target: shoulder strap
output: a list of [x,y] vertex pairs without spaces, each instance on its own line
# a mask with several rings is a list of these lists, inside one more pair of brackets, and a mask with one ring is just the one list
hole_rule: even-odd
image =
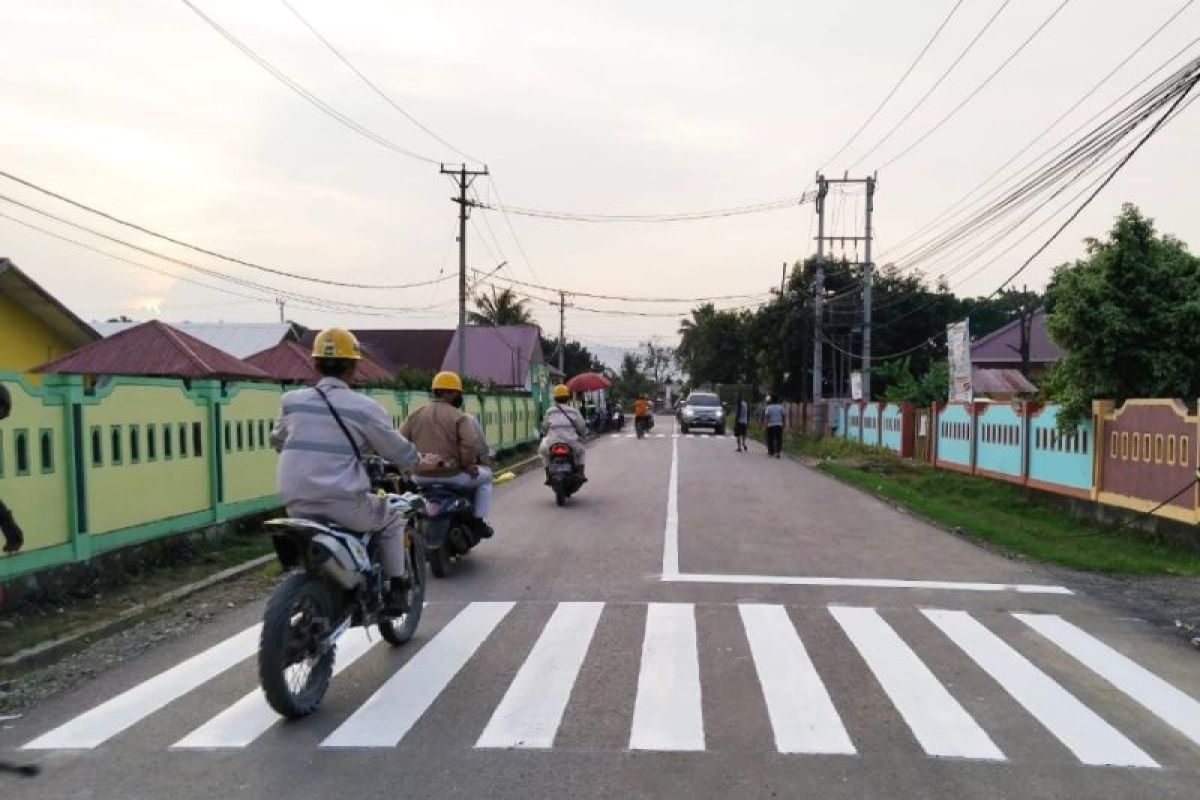
[[345,423],[332,404],[323,390],[318,385],[313,387],[325,403],[349,443],[355,455],[356,460],[362,462],[362,457],[360,449]]

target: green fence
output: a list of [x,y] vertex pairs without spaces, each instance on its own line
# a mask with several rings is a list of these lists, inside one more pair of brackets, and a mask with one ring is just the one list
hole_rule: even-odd
[[[26,548],[13,556],[0,556],[0,580],[59,565],[87,560],[95,554],[213,524],[279,505],[274,493],[276,455],[269,444],[282,390],[278,385],[135,378],[114,378],[89,391],[77,376],[47,376],[40,387],[13,373],[0,373],[0,381],[13,395],[13,413],[0,424],[0,495],[26,533]],[[535,440],[540,404],[536,397],[519,395],[469,395],[465,409],[479,417],[490,446],[503,451]],[[366,392],[384,407],[395,424],[432,399],[427,392],[372,389]]]

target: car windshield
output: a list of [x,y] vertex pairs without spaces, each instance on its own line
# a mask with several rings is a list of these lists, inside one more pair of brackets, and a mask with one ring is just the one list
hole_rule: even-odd
[[687,402],[688,405],[704,407],[715,407],[720,405],[719,398],[715,395],[704,394],[702,395],[691,395]]

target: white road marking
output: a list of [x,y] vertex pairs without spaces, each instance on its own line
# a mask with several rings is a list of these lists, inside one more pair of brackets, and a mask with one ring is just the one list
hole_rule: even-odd
[[75,749],[94,748],[250,656],[257,650],[261,624],[257,624],[192,657],[88,711],[25,745],[25,749]]
[[1196,744],[1200,744],[1200,703],[1122,654],[1057,615],[1014,613],[1016,617],[1062,649]]
[[[269,706],[261,688],[256,689],[176,743],[173,748],[185,749],[198,748],[237,748],[249,745],[282,718]],[[333,674],[337,675],[354,663],[381,640],[368,638],[364,629],[351,629],[338,641]]]
[[605,604],[598,602],[565,602],[559,604],[490,720],[476,744],[476,748],[549,748],[553,746],[554,739]]
[[1157,763],[1118,731],[965,611],[924,609],[923,613],[1020,704],[1084,763],[1098,765],[1157,767]]
[[638,685],[629,746],[633,750],[688,751],[704,751],[705,745],[694,608],[693,604],[653,603],[648,606]]
[[[1067,595],[1072,594],[1071,590],[1061,586],[1029,584],[980,583],[975,582],[895,579],[881,578],[850,578],[815,576],[780,576],[737,574],[703,574],[677,573],[668,576],[664,571],[663,580],[673,582],[762,585],[791,585],[832,586],[901,589],[931,589],[988,592],[1002,592],[1009,591],[1018,593]],[[678,533],[676,528],[676,553],[678,545]]]
[[831,606],[829,610],[855,646],[927,754],[936,756],[994,760],[1005,760],[1005,756],[985,732],[945,688],[919,658],[873,608]]
[[679,575],[679,528],[678,505],[678,439],[672,439],[672,457],[669,477],[664,542],[662,580],[677,580]]
[[855,749],[829,695],[784,608],[776,605],[740,604],[739,609],[774,733],[777,751],[784,753],[856,754]]
[[321,743],[321,747],[393,747],[404,737],[512,608],[513,602],[474,602],[461,612],[418,652],[350,717]]

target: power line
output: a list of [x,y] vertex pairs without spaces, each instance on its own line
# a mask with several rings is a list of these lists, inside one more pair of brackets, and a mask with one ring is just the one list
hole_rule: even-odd
[[206,248],[147,228],[51,190],[0,169],[0,176],[74,207],[136,231],[208,256],[274,275],[317,284],[358,289],[407,289],[430,285],[447,279],[443,278],[402,284],[377,284],[340,281],[310,276],[262,265]]
[[489,210],[524,216],[561,221],[598,223],[602,222],[663,223],[706,220],[775,211],[799,205],[812,200],[810,193],[797,196],[743,206],[675,213],[641,214],[620,214],[569,212],[481,203],[478,207]]
[[975,35],[966,46],[926,92],[878,142],[851,164],[848,170],[853,170],[880,147],[888,141],[905,122],[912,117],[915,113],[936,90],[974,47],[1012,0],[1002,0],[1001,4],[984,25]]
[[549,286],[520,280],[505,276],[495,276],[499,280],[521,287],[557,293],[563,292],[574,297],[640,303],[700,303],[743,299],[752,299],[761,297],[769,293],[732,294],[703,297],[642,297],[593,293]]
[[845,143],[831,156],[824,161],[818,172],[824,172],[827,165],[836,159],[851,146],[894,96],[905,81],[921,61],[961,6],[964,0],[957,0],[940,24],[905,71],[891,88],[889,92]]
[[272,76],[302,98],[339,123],[370,141],[395,153],[429,164],[437,164],[441,162],[408,149],[367,128],[311,92],[277,68],[271,63],[206,14],[190,0],[180,1],[225,39]]
[[907,147],[884,163],[880,168],[884,169],[909,153],[929,138],[960,111],[1000,74],[1040,33],[1062,10],[1071,0],[1063,0],[1024,41],[981,83],[957,105],[953,109]]
[[479,164],[484,164],[482,160],[463,151],[436,133],[404,108],[369,78],[296,9],[288,0],[281,0],[282,4],[327,48],[370,89],[390,106],[414,125],[441,144],[457,154]]

